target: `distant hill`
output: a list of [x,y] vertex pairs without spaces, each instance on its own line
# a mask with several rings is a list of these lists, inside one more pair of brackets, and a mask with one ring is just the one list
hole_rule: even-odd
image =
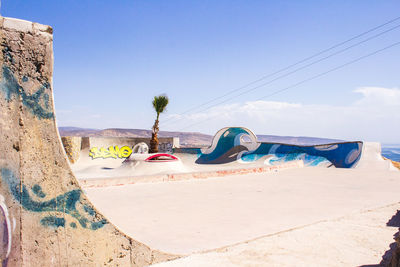
[[[137,129],[124,129],[120,128],[98,129],[90,129],[74,127],[59,127],[59,131],[61,136],[67,136],[106,137],[151,137],[151,130]],[[179,137],[181,146],[206,146],[210,145],[213,136],[196,132],[181,132],[163,131],[159,131],[159,137]]]
[[[59,127],[60,136],[66,136],[109,137],[151,137],[151,131],[142,129],[124,129],[120,128],[100,129],[95,129],[72,127]],[[302,145],[313,145],[340,142],[344,140],[309,137],[278,136],[272,135],[257,135],[258,140],[261,142],[265,142],[280,143]],[[181,146],[187,147],[210,146],[213,136],[196,132],[183,132],[161,131],[159,133],[159,137],[179,137]]]

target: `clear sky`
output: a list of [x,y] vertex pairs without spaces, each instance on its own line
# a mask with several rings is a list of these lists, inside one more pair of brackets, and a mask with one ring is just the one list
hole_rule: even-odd
[[[224,126],[246,126],[258,134],[295,135],[378,141],[388,143],[400,143],[400,45],[298,86],[264,99],[259,98],[400,41],[400,27],[380,36],[288,76],[222,103],[227,97],[211,103],[216,105],[206,111],[207,105],[184,114],[188,110],[343,41],[400,16],[400,2],[396,0],[275,1],[243,0],[204,0],[198,1],[124,0],[106,1],[2,0],[1,15],[52,25],[54,29],[54,91],[58,125],[92,128],[151,128],[155,118],[151,104],[152,96],[164,93],[171,99],[167,112],[161,116],[161,130],[196,131],[212,134]],[[400,24],[399,20],[284,72],[257,83],[253,87],[373,36]],[[236,95],[251,88],[251,86],[236,92]]]

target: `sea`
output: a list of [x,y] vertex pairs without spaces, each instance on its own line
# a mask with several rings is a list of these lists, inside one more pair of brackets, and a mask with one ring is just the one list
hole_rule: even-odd
[[383,156],[394,161],[400,162],[400,144],[382,144],[382,150],[381,152],[382,156]]

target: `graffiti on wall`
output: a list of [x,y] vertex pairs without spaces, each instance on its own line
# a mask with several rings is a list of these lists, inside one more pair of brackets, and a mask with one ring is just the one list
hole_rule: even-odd
[[218,164],[231,162],[237,160],[244,163],[260,160],[264,160],[264,163],[268,165],[275,165],[294,160],[302,160],[307,166],[334,166],[340,168],[350,168],[356,165],[361,156],[362,148],[362,142],[346,142],[322,145],[306,146],[283,144],[262,142],[264,143],[257,142],[256,136],[248,129],[240,127],[228,127],[221,130],[215,135],[211,146],[207,149],[201,152],[196,162],[199,164]]
[[7,266],[8,257],[9,257],[11,251],[12,243],[12,227],[10,222],[10,218],[7,207],[4,197],[0,194],[0,234],[2,242],[0,254],[0,259],[2,259],[2,266]]
[[[40,119],[47,119],[54,118],[54,114],[51,110],[51,108],[49,105],[49,93],[47,93],[51,88],[50,83],[46,82],[41,83],[41,84],[34,94],[30,94],[32,95],[27,94],[24,88],[21,84],[29,81],[29,78],[25,76],[22,77],[22,83],[19,83],[15,77],[11,69],[7,66],[3,65],[2,70],[2,79],[0,85],[1,90],[5,93],[6,99],[8,101],[10,101],[12,96],[16,97],[21,98],[23,105],[35,116]],[[3,54],[5,59],[13,63],[13,59],[9,50],[7,46],[3,50]]]
[[166,152],[172,152],[173,147],[172,143],[160,143],[159,146],[159,151]]
[[[43,199],[48,195],[42,190],[41,186],[36,184],[29,190],[25,185],[21,184],[19,179],[14,172],[7,168],[2,168],[0,172],[2,179],[8,186],[12,196],[18,201],[23,208],[29,211],[46,214],[46,216],[42,218],[40,222],[43,226],[50,227],[65,227],[67,222],[65,216],[53,215],[49,214],[49,212],[62,213],[71,217],[73,221],[68,224],[72,228],[77,228],[79,224],[83,228],[92,230],[96,230],[101,228],[108,223],[104,218],[100,218],[92,207],[81,202],[82,191],[79,189],[72,190],[48,200],[37,200],[37,198]],[[33,197],[34,194],[37,197]]]
[[[100,147],[92,147],[89,151],[89,156],[93,159],[107,159],[111,158],[116,159],[121,159],[128,158],[133,152],[135,150],[128,146],[124,146],[120,147],[118,146],[109,146],[108,148]],[[160,143],[159,146],[159,150],[163,152],[172,152],[173,147],[172,143]],[[135,151],[138,153],[143,153],[144,150],[147,154],[148,149],[149,148],[145,149]],[[141,144],[146,144],[144,143],[138,143]]]
[[128,146],[124,146],[120,148],[119,146],[110,146],[107,148],[101,148],[95,147],[91,148],[89,152],[89,156],[93,159],[97,159],[100,158],[104,159],[111,158],[117,159],[118,158],[125,158],[129,157],[132,153],[132,149]]

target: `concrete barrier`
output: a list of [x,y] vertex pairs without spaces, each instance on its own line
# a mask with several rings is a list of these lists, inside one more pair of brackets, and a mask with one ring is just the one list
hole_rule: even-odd
[[[64,136],[62,138],[63,145],[70,161],[73,164],[77,162],[79,158],[101,159],[121,159],[129,157],[134,146],[139,143],[146,143],[149,147],[151,138],[141,137],[86,137]],[[159,152],[170,153],[176,148],[179,148],[179,137],[159,137]]]
[[55,122],[52,85],[53,58],[52,45],[52,27],[10,18],[0,18],[1,51],[0,102],[0,257],[4,266],[142,266],[178,257],[152,249],[125,235],[96,210],[83,193],[70,169]]
[[197,172],[184,173],[164,174],[157,175],[137,176],[118,177],[108,178],[81,179],[80,182],[81,186],[85,188],[98,187],[117,186],[140,183],[161,182],[176,181],[194,179],[202,179],[229,176],[272,172],[280,170],[296,168],[300,168],[304,167],[304,161],[298,160],[284,163],[280,165],[258,167],[246,168],[241,168],[224,170],[220,170]]
[[63,145],[69,161],[73,164],[74,163],[79,159],[80,155],[81,148],[82,144],[82,138],[80,137],[72,137],[68,136],[70,137],[61,137],[62,143]]

